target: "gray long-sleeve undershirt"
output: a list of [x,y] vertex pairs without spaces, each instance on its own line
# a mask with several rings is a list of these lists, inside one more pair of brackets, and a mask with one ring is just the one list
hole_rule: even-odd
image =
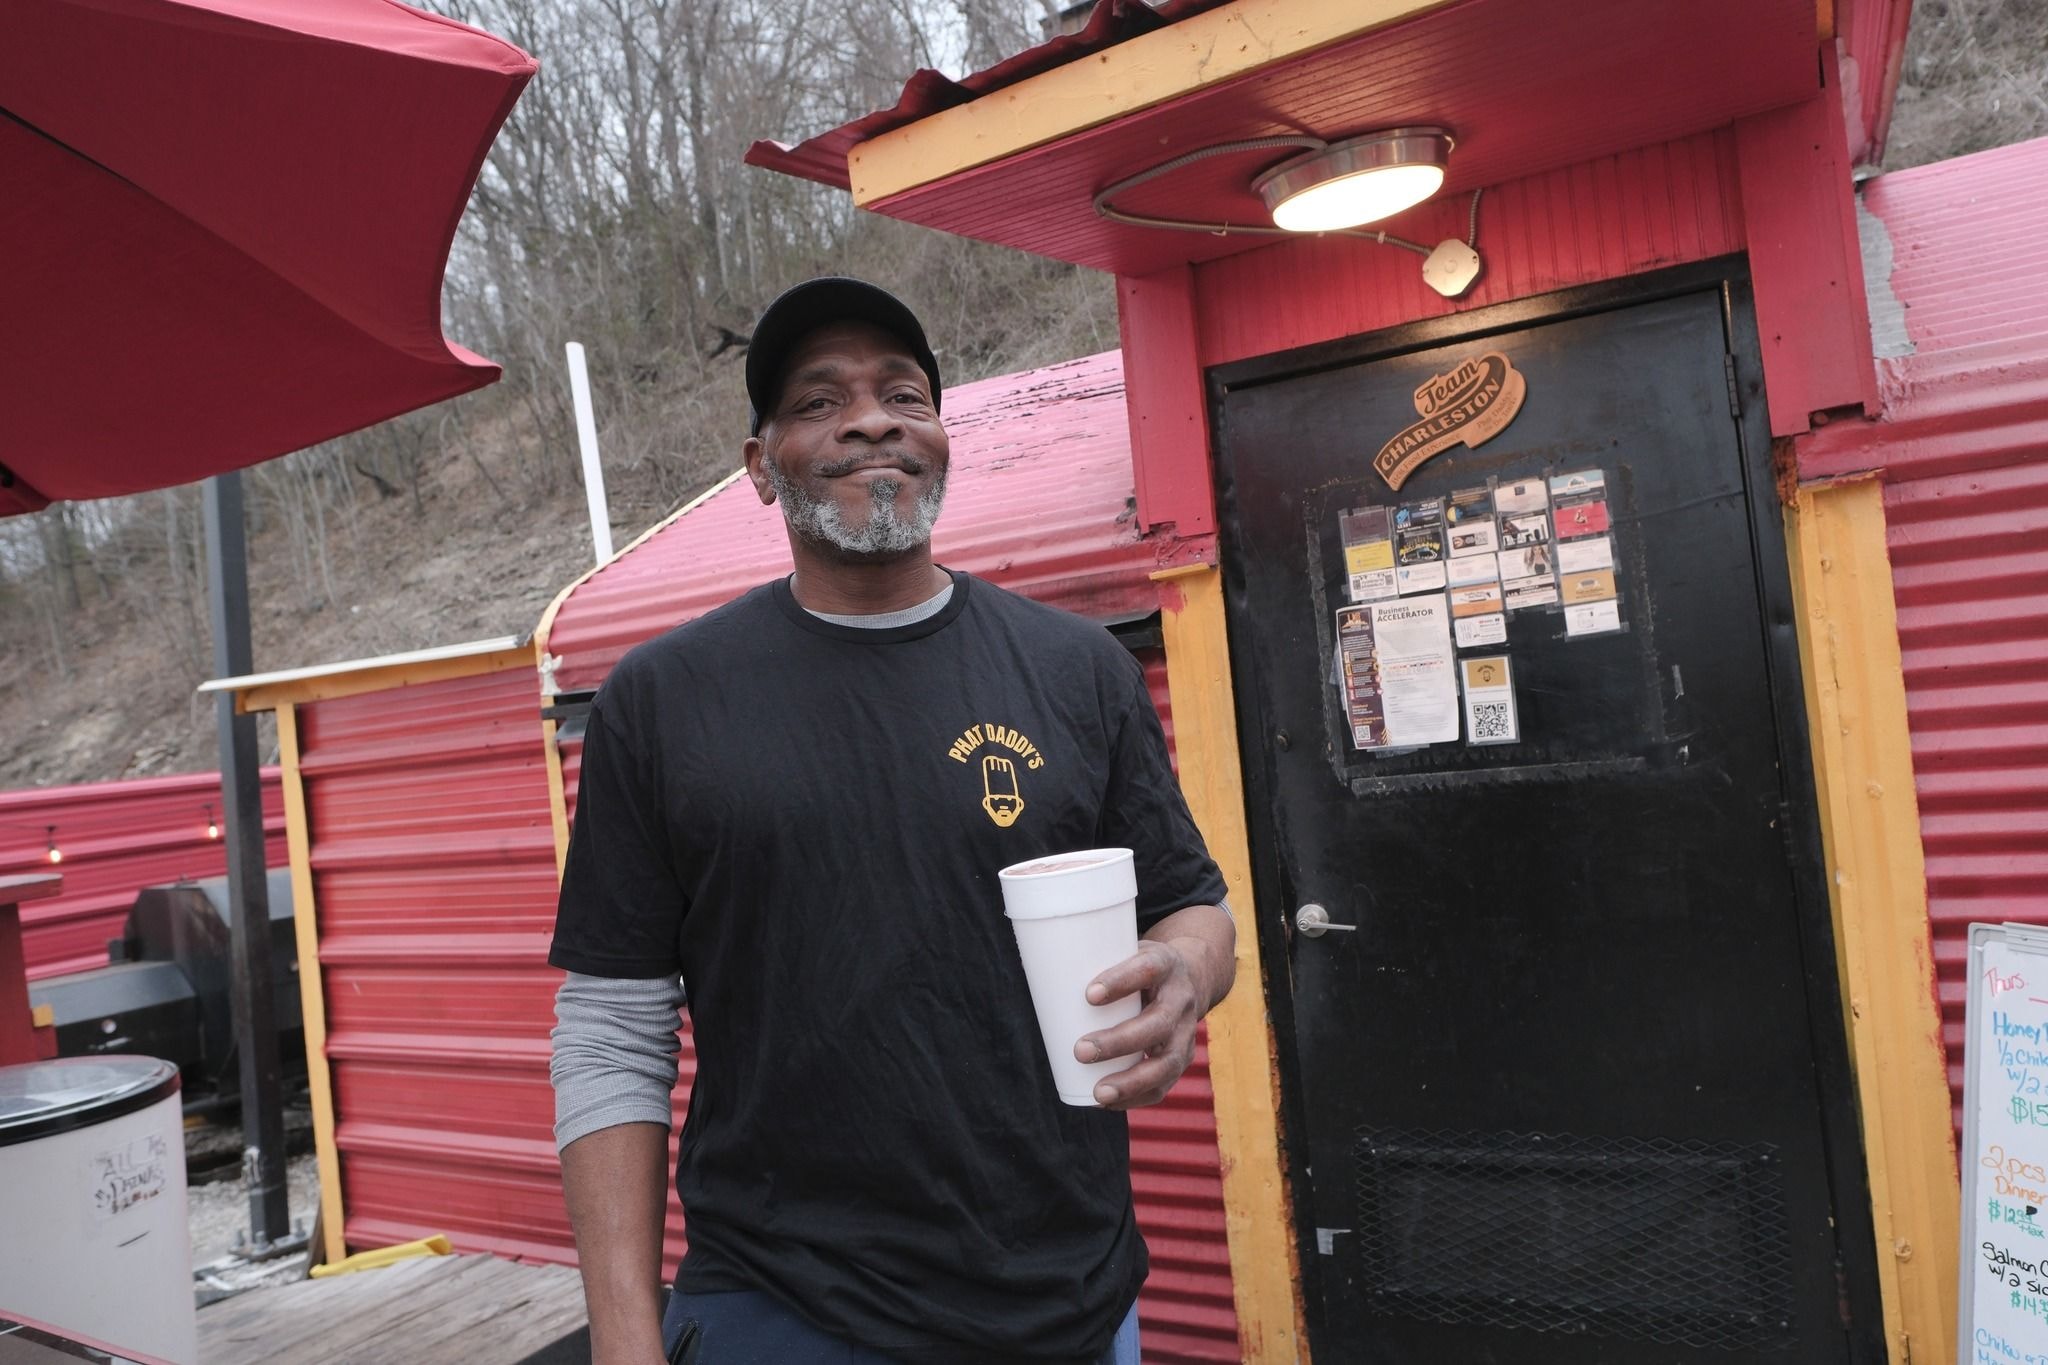
[[555,1136],[558,1151],[590,1132],[627,1123],[650,1122],[667,1128],[671,1122],[671,1096],[678,1078],[679,1033],[684,992],[678,978],[616,979],[569,973],[558,991],[550,1071],[556,1102]]

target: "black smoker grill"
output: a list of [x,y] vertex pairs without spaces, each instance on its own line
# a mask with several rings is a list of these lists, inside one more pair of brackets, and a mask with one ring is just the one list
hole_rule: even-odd
[[[31,1004],[52,1007],[59,1057],[81,1057],[104,1053],[142,1054],[172,1061],[179,1067],[188,1108],[234,1096],[239,1088],[232,1013],[229,903],[226,877],[145,888],[138,894],[119,939],[110,940],[108,966],[30,983]],[[280,1051],[288,1071],[303,1070],[303,1046],[291,883],[288,869],[272,869],[267,875],[273,990]]]

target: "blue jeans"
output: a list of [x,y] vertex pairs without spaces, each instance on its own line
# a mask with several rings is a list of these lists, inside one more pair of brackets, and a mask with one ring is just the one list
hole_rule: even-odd
[[[672,1349],[686,1322],[694,1319],[703,1337],[699,1365],[894,1365],[887,1356],[818,1330],[766,1292],[671,1293],[663,1320],[664,1349]],[[1099,1365],[1140,1365],[1138,1308],[1133,1306]]]

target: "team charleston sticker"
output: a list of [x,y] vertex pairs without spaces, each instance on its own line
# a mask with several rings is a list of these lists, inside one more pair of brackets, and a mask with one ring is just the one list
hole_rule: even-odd
[[1397,490],[1425,461],[1459,443],[1475,448],[1498,434],[1515,418],[1526,396],[1526,381],[1502,352],[1486,352],[1428,380],[1414,391],[1413,400],[1421,418],[1388,441],[1374,458],[1373,466],[1391,489]]

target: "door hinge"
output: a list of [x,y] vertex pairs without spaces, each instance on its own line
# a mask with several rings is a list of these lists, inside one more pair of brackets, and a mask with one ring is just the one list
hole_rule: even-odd
[[1736,359],[1732,353],[1724,353],[1724,370],[1729,408],[1732,417],[1739,420],[1743,414],[1739,385]]

